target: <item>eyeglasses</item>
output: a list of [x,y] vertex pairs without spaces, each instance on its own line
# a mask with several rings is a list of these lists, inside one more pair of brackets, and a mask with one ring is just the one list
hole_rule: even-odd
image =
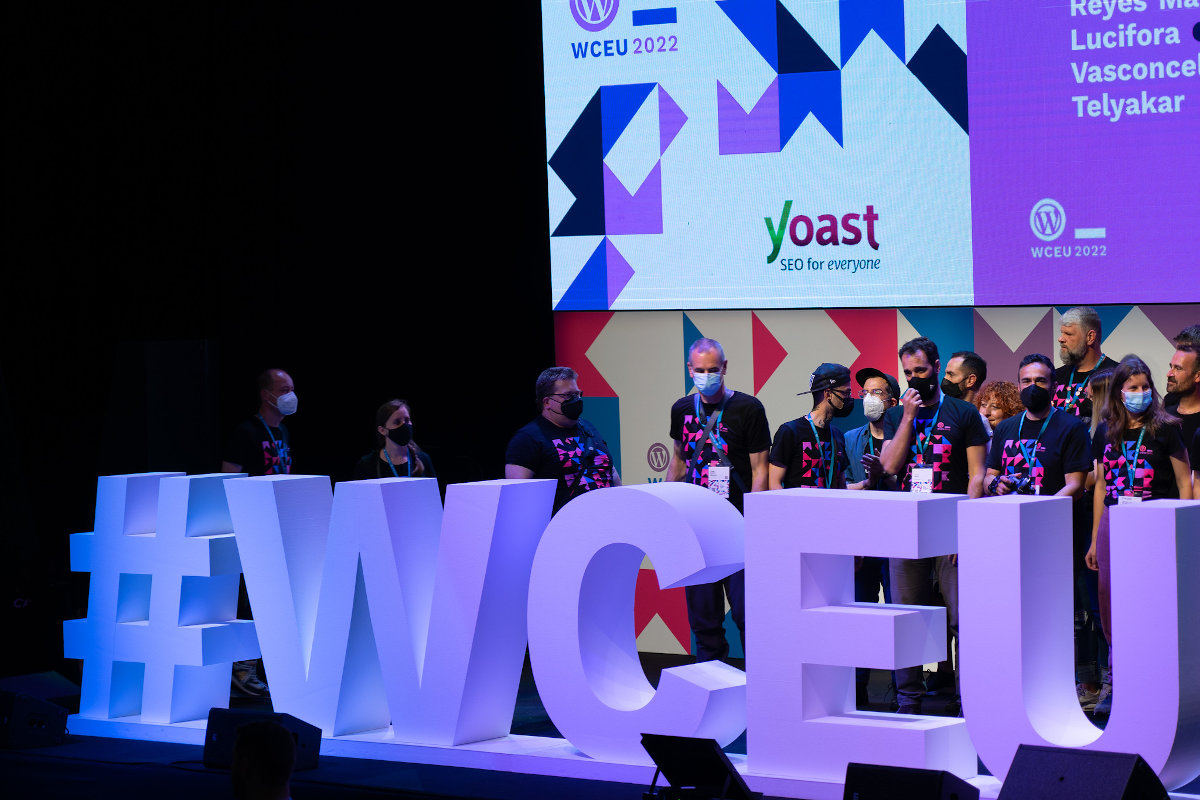
[[569,401],[570,400],[583,397],[584,393],[581,391],[573,391],[575,392],[557,393],[552,393],[546,396],[551,397],[562,397]]
[[881,399],[887,399],[890,395],[890,391],[886,389],[865,390],[864,388],[858,396],[860,399],[864,399],[868,396],[874,396]]

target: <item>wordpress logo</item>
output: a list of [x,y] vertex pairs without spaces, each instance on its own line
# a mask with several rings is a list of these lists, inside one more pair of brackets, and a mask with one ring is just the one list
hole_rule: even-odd
[[1055,199],[1045,198],[1035,204],[1030,214],[1030,226],[1033,233],[1040,239],[1044,241],[1051,241],[1057,239],[1065,229],[1065,213],[1062,207]]
[[619,0],[570,0],[570,7],[575,20],[579,26],[588,31],[593,32],[601,31],[609,26],[615,18],[619,5]]

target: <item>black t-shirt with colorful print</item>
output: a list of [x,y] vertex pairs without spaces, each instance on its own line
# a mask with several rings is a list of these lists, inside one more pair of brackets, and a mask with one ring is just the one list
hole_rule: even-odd
[[1064,488],[1066,474],[1091,471],[1092,458],[1087,427],[1078,417],[1056,410],[1048,418],[1040,420],[1025,419],[1023,413],[1002,421],[995,430],[987,463],[988,468],[1017,478],[1032,477],[1033,494],[1052,495]]
[[532,471],[534,478],[558,480],[553,509],[554,514],[570,500],[588,491],[612,486],[614,464],[609,447],[593,424],[581,419],[570,428],[561,428],[540,415],[515,433],[506,450],[505,463],[520,466]]
[[1056,408],[1067,412],[1082,419],[1089,426],[1092,415],[1092,402],[1086,395],[1085,388],[1092,374],[1100,370],[1113,369],[1119,364],[1112,359],[1104,355],[1094,368],[1087,372],[1081,372],[1066,364],[1055,371],[1056,390],[1052,398],[1052,405]]
[[[782,425],[777,432],[769,456],[770,464],[786,470],[782,482],[784,488],[806,487],[825,488],[843,488],[845,484],[845,472],[849,466],[845,437],[841,430],[827,423],[824,427],[815,427],[806,416]],[[832,467],[832,484],[830,479]]]
[[[752,471],[749,454],[767,451],[771,444],[769,428],[763,404],[756,398],[741,392],[735,392],[728,398],[722,411],[721,404],[700,403],[700,415],[696,414],[696,395],[687,395],[676,401],[671,408],[670,438],[682,444],[683,458],[687,468],[685,480],[708,487],[708,467],[721,463],[717,448],[726,456],[732,468],[729,499],[739,511],[743,510],[743,492],[752,489]],[[698,475],[692,467],[697,444],[702,438],[707,423],[711,414],[719,414],[710,437],[705,439],[701,448],[700,469]]]
[[[904,465],[900,473],[902,491],[911,491],[911,468],[914,464],[933,467],[933,492],[967,494],[969,483],[967,448],[973,446],[986,447],[989,437],[978,409],[973,404],[957,399],[943,396],[940,406],[920,407],[912,423],[914,432]],[[903,408],[897,405],[886,412],[884,418],[885,441],[894,439],[903,416]]]
[[1097,429],[1093,442],[1093,456],[1102,471],[1105,484],[1104,505],[1117,505],[1119,496],[1129,494],[1146,499],[1179,498],[1179,490],[1170,457],[1183,457],[1184,447],[1179,427],[1170,424],[1161,429],[1158,436],[1142,435],[1144,428],[1126,429],[1123,441],[1114,444],[1108,440],[1106,425],[1102,423]]

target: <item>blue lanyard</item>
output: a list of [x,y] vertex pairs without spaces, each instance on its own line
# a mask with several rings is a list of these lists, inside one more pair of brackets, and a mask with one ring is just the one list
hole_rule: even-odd
[[279,461],[279,466],[280,470],[287,470],[287,465],[284,464],[284,457],[280,447],[280,441],[275,439],[270,427],[260,414],[255,415],[264,426],[272,443],[273,448]]
[[914,441],[912,446],[919,458],[919,464],[924,466],[924,453],[933,435],[943,402],[945,398],[943,394],[939,399],[937,411],[931,420],[926,439],[924,442],[918,445],[919,436],[917,430],[918,420],[914,418],[913,425],[913,431]]
[[[1025,442],[1021,435],[1026,419],[1027,412],[1023,412],[1017,433],[1018,447],[1028,466],[1032,473],[1033,465],[1036,458],[1036,450],[1037,444],[1047,428],[1048,424],[1056,409],[1052,408],[1047,416],[1037,435],[1033,441],[1029,451],[1026,451]],[[1016,470],[1010,466],[1011,471],[1006,474],[1013,474]]]
[[[1126,459],[1126,464],[1128,479],[1127,491],[1131,496],[1134,492],[1134,483],[1136,475],[1136,468],[1137,464],[1140,459],[1140,449],[1146,428],[1143,426],[1140,433],[1133,451],[1133,457],[1131,461],[1127,452],[1122,452]],[[1124,441],[1122,441],[1122,448],[1124,449]]]
[[1099,367],[1107,357],[1102,352],[1099,361],[1088,374],[1088,378],[1082,381],[1076,386],[1074,379],[1077,369],[1073,367],[1067,386],[1067,394],[1065,410],[1071,411],[1077,406],[1085,388],[1090,381],[1091,376]]
[[[387,450],[385,445],[383,452],[386,459],[395,477],[400,477],[399,474],[394,465]],[[407,469],[407,477],[412,477],[412,457],[411,453],[406,461]]]
[[[828,476],[825,488],[834,488],[833,479],[837,460],[836,439],[830,429],[831,459],[828,466]],[[809,423],[815,437],[818,449],[821,454],[822,460],[824,460],[824,452],[818,429],[809,414],[805,418]]]

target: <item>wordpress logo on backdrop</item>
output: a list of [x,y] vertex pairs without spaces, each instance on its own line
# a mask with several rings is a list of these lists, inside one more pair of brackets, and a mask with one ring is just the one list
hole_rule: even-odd
[[1051,241],[1057,239],[1065,229],[1065,213],[1062,207],[1055,199],[1045,198],[1035,204],[1030,215],[1030,225],[1033,233],[1040,239],[1044,241]]
[[619,0],[569,0],[572,13],[577,24],[584,29],[591,32],[596,32],[607,28],[615,18],[619,5]]

